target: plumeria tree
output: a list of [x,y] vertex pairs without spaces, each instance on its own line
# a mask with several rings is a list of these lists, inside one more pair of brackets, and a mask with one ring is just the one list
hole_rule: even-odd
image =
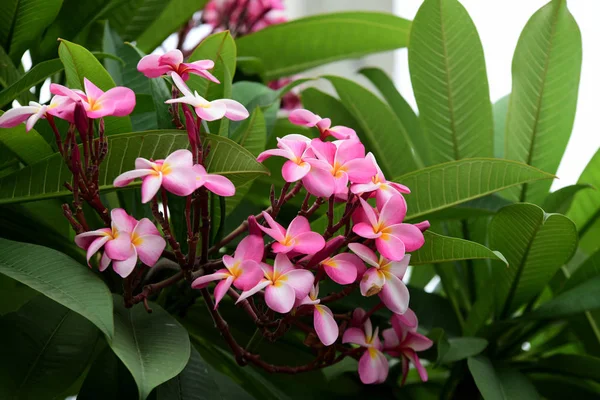
[[[525,26],[513,57],[513,90],[506,98],[491,104],[481,44],[470,17],[458,0],[425,0],[413,22],[387,14],[348,11],[287,22],[283,2],[265,0],[96,2],[23,0],[0,11],[9,28],[0,31],[0,57],[6,67],[0,81],[0,218],[3,228],[0,241],[0,397],[14,399],[97,398],[136,399],[477,398],[596,398],[600,392],[600,346],[596,328],[600,298],[598,239],[600,196],[590,187],[600,184],[597,154],[576,184],[548,193],[573,126],[581,62],[581,36],[564,0],[553,0],[536,12]],[[419,112],[415,113],[382,70],[371,67],[360,71],[380,93],[376,94],[347,79],[334,76],[314,77],[304,71],[327,62],[408,46],[411,77]],[[309,85],[318,79],[330,81],[337,97]],[[160,45],[171,33],[177,37],[177,49],[163,49]],[[34,63],[30,70],[20,64],[26,50]],[[194,43],[199,27],[210,34]]]

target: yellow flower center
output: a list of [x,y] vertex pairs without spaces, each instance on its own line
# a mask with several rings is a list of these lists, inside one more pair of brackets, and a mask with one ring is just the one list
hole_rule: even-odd
[[340,178],[342,175],[342,173],[347,171],[347,167],[336,162],[335,162],[332,168],[332,175],[337,178]]

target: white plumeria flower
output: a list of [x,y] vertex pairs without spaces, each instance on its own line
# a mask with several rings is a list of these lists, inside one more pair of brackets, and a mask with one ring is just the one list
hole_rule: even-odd
[[169,104],[176,103],[181,103],[188,104],[194,107],[197,115],[201,118],[207,121],[212,121],[220,119],[224,117],[234,121],[246,119],[249,115],[247,109],[237,101],[229,99],[221,99],[209,101],[200,96],[196,91],[193,94],[181,77],[176,73],[172,71],[171,76],[174,83],[183,95],[183,97],[175,99],[170,99],[165,102]]
[[54,96],[49,105],[43,105],[33,101],[30,101],[28,106],[16,107],[5,112],[0,118],[0,128],[12,128],[26,121],[26,131],[30,131],[38,120],[45,117],[46,113],[50,110],[54,109],[68,101],[69,99],[62,96]]

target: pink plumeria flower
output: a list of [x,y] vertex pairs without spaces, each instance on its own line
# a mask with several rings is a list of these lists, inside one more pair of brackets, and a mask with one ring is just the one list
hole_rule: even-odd
[[372,196],[375,196],[378,208],[381,208],[389,198],[395,195],[400,195],[410,193],[410,189],[403,185],[391,181],[387,181],[376,161],[375,157],[372,153],[368,153],[365,159],[369,159],[376,168],[377,172],[372,178],[371,182],[363,183],[356,183],[351,186],[352,193],[357,194],[372,192]]
[[259,226],[262,231],[277,241],[272,246],[273,253],[287,253],[294,251],[303,254],[313,254],[321,250],[325,245],[325,241],[320,234],[311,231],[309,222],[304,216],[298,216],[292,220],[287,230],[273,219],[269,213],[263,211],[262,215],[265,219],[269,227]]
[[290,122],[296,125],[310,127],[317,127],[320,132],[320,139],[324,141],[326,137],[331,136],[341,140],[354,139],[358,140],[356,133],[353,129],[343,126],[337,126],[331,127],[331,120],[328,118],[322,118],[308,110],[304,109],[296,109],[290,113],[289,118]]
[[335,320],[332,311],[327,306],[319,304],[320,300],[318,299],[319,287],[317,283],[310,291],[307,297],[301,300],[297,301],[298,305],[313,306],[313,322],[315,330],[319,339],[325,346],[329,346],[335,342],[339,335],[339,328]]
[[84,78],[84,84],[85,92],[78,90],[73,90],[58,84],[51,84],[50,89],[51,93],[62,96],[66,96],[75,102],[81,102],[85,109],[88,118],[95,119],[101,118],[107,116],[114,116],[119,117],[129,115],[135,107],[136,101],[134,92],[130,89],[125,87],[116,87],[104,92],[86,78]]
[[314,282],[314,276],[310,271],[302,269],[295,268],[287,256],[281,253],[276,256],[273,267],[263,263],[262,266],[264,277],[255,287],[242,293],[236,303],[241,301],[253,295],[261,290],[265,289],[265,301],[268,307],[279,313],[288,313],[293,307],[296,299],[303,299],[309,294]]
[[325,163],[329,171],[328,185],[332,185],[334,189],[333,194],[347,194],[347,187],[349,182],[356,183],[365,183],[370,181],[377,171],[371,160],[365,158],[365,148],[360,142],[347,140],[339,142],[337,146],[331,142],[324,142],[319,139],[314,139],[311,143],[311,147],[320,163]]
[[355,243],[349,243],[349,248],[371,267],[364,274],[360,283],[360,291],[363,296],[371,296],[377,294],[388,309],[397,314],[403,314],[408,308],[410,298],[408,289],[402,280],[410,261],[410,255],[405,255],[401,261],[391,261],[382,256],[378,257],[373,251],[363,244]]
[[111,210],[112,228],[105,228],[80,234],[75,237],[76,244],[87,251],[88,264],[91,257],[104,246],[104,252],[98,269],[103,272],[113,261],[113,268],[121,277],[127,277],[133,270],[137,262],[138,257],[145,264],[151,267],[157,262],[167,244],[152,222],[146,218],[138,221],[129,215],[121,208]]
[[147,203],[155,196],[161,186],[168,191],[179,196],[186,196],[192,193],[198,186],[196,172],[193,165],[193,157],[190,151],[182,149],[176,151],[169,155],[166,159],[162,160],[151,161],[140,157],[135,160],[135,170],[126,172],[118,176],[113,183],[115,187],[123,187],[127,185],[137,178],[142,178],[142,203]]
[[162,55],[151,54],[143,57],[139,62],[137,66],[138,71],[139,71],[149,78],[156,78],[173,72],[180,76],[183,80],[188,80],[190,74],[196,74],[216,83],[220,83],[218,79],[211,74],[208,70],[214,68],[214,62],[211,60],[200,60],[189,63],[183,63],[183,55],[180,50],[174,49]]
[[386,380],[389,370],[389,365],[385,356],[381,351],[383,347],[378,336],[379,330],[378,326],[373,332],[372,324],[369,318],[365,320],[361,327],[352,327],[347,329],[344,333],[342,340],[343,343],[350,343],[358,345],[366,349],[359,360],[358,369],[360,379],[365,384],[382,383]]
[[380,212],[375,211],[364,199],[359,198],[363,208],[356,211],[358,211],[353,230],[357,235],[369,239],[375,239],[375,243],[378,251],[387,259],[393,261],[401,261],[404,257],[406,252],[414,251],[420,248],[424,243],[424,237],[422,231],[413,225],[402,222],[406,214],[406,204],[402,196],[392,196],[384,205]]
[[[31,101],[28,106],[15,107],[7,111],[0,116],[0,128],[12,128],[26,121],[26,132],[30,131],[38,120],[46,118],[46,114],[49,114],[61,117],[62,113],[65,112],[68,107],[68,103],[71,103],[69,97],[59,96],[54,96],[49,105],[44,105]],[[71,112],[73,111],[71,106]]]
[[310,148],[310,139],[302,135],[292,134],[277,139],[277,149],[270,149],[262,152],[257,158],[257,162],[262,162],[272,156],[277,156],[289,159],[284,164],[282,170],[282,176],[286,182],[295,182],[305,177],[311,169],[311,165],[307,159],[314,158],[314,154]]
[[226,197],[233,196],[236,190],[232,182],[227,178],[217,174],[208,174],[205,168],[201,165],[198,164],[193,166],[196,174],[196,188],[205,187],[212,192],[220,196]]
[[193,281],[192,288],[199,289],[206,287],[210,282],[220,280],[216,286],[214,292],[216,309],[219,303],[232,284],[238,289],[246,291],[252,289],[260,282],[263,277],[263,271],[260,265],[262,261],[264,250],[264,243],[262,237],[258,235],[249,235],[240,242],[237,247],[234,256],[224,255],[222,260],[226,268],[218,270],[214,273],[200,277]]
[[331,257],[327,258],[321,262],[321,265],[328,276],[335,282],[342,285],[350,284],[356,281],[357,277],[365,272],[365,266],[357,256],[349,253],[341,253]]
[[171,78],[183,95],[183,97],[174,99],[170,99],[165,102],[166,104],[180,103],[191,105],[199,117],[207,121],[213,121],[225,117],[231,120],[236,121],[246,119],[249,115],[248,111],[243,105],[236,101],[231,99],[221,99],[209,101],[200,96],[197,92],[192,93],[180,76],[173,72]]
[[421,334],[417,333],[418,320],[415,314],[412,310],[408,309],[404,315],[393,314],[391,321],[392,328],[387,329],[382,332],[384,340],[384,351],[394,357],[402,357],[402,378],[401,385],[405,383],[409,370],[409,361],[415,365],[422,381],[426,382],[428,378],[427,372],[421,363],[419,358],[416,352],[426,350],[432,347],[433,343],[430,339]]

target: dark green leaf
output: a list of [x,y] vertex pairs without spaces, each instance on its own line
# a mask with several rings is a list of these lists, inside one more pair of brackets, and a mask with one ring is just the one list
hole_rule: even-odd
[[508,260],[510,267],[495,270],[493,282],[498,310],[502,317],[506,317],[521,305],[531,300],[541,292],[561,266],[571,258],[577,246],[577,234],[575,226],[569,219],[559,214],[545,214],[541,208],[532,204],[515,204],[504,208],[495,215],[490,225],[490,246],[500,251]]
[[571,376],[577,378],[585,378],[590,379],[596,382],[600,382],[600,358],[585,355],[573,354],[557,354],[549,357],[540,359],[530,366],[525,369],[529,372],[537,372],[550,373],[562,376]]
[[54,398],[70,387],[75,380],[84,372],[94,349],[98,336],[98,332],[93,324],[78,314],[43,296],[37,296],[17,312],[0,318],[0,335],[3,345],[0,349],[0,394],[2,398],[29,399],[47,399]]
[[463,220],[471,218],[484,217],[493,215],[502,208],[513,203],[495,194],[482,197],[463,203],[451,208],[447,208],[421,217],[422,219],[433,220]]
[[192,17],[194,13],[201,10],[207,2],[207,0],[170,0],[166,6],[158,16],[153,18],[153,22],[138,36],[136,41],[139,48],[146,53],[150,53],[157,47],[171,34],[178,29]]
[[77,400],[97,400],[118,399],[129,400],[137,398],[137,391],[136,384],[130,372],[109,347],[106,347],[95,359],[77,395]]
[[362,12],[346,12],[307,17],[282,24],[275,25],[238,39],[239,56],[253,56],[261,59],[265,67],[266,80],[270,80],[291,75],[327,63],[346,58],[357,58],[367,54],[400,48],[407,46],[410,27],[410,21],[389,14]]
[[591,253],[599,246],[597,238],[597,234],[600,229],[600,157],[600,150],[598,150],[585,168],[578,180],[578,184],[586,184],[591,185],[596,189],[582,191],[576,194],[567,216],[575,222],[583,242],[589,234],[591,240],[589,245],[583,246],[584,250]]
[[598,250],[586,259],[575,271],[569,278],[566,282],[563,289],[564,290],[570,289],[595,277],[600,275],[600,250]]
[[[109,151],[106,159],[100,169],[99,186],[101,190],[113,189],[113,181],[120,174],[134,168],[135,157],[162,159],[177,149],[187,148],[189,144],[186,132],[178,130],[157,130],[159,131],[138,132],[109,136]],[[60,154],[56,154],[0,180],[0,203],[8,203],[58,197],[70,194],[62,184],[71,180],[71,176]],[[269,172],[258,162],[252,154],[229,139],[208,134],[208,143],[211,148],[206,164],[208,172],[227,176],[236,186]],[[132,188],[140,184],[139,180],[131,184]]]
[[567,214],[570,208],[574,198],[579,191],[585,189],[593,189],[592,185],[584,184],[578,184],[565,187],[549,194],[543,202],[542,207],[546,213],[554,213]]
[[518,371],[506,368],[495,368],[487,357],[479,355],[468,359],[468,367],[484,400],[534,400],[540,398],[535,388],[529,380]]
[[[531,165],[550,173],[556,172],[571,133],[575,114],[581,67],[582,49],[580,32],[576,22],[568,10],[566,0],[553,0],[537,11],[530,19],[521,33],[514,55],[512,65],[512,87],[507,114],[505,140],[505,157]],[[540,204],[548,192],[552,182],[548,181],[525,186],[510,191],[514,200],[527,201]]]
[[128,368],[136,382],[140,399],[145,400],[154,388],[179,374],[185,368],[190,356],[190,344],[187,332],[178,322],[159,306],[151,303],[152,313],[148,313],[142,305],[138,304],[132,308],[126,309],[123,304],[123,298],[114,294],[115,324],[115,332],[113,340],[109,343],[114,352]]
[[133,41],[143,32],[149,27],[165,8],[169,2],[164,0],[134,0],[121,3],[123,4],[117,8],[111,13],[109,18],[111,25],[120,35],[124,40]]
[[549,179],[553,176],[537,169],[518,162],[503,160],[476,158],[449,162],[425,168],[404,175],[392,180],[408,186],[412,193],[406,196],[408,207],[407,219],[413,220],[421,218],[427,214],[447,208],[481,197],[521,183],[543,179]]
[[448,339],[448,346],[449,346],[442,356],[438,361],[440,363],[450,363],[465,359],[466,358],[474,356],[482,352],[487,347],[488,343],[486,339],[474,337],[461,337],[459,338],[452,338]]
[[109,291],[105,284],[86,267],[76,262],[62,253],[40,246],[15,242],[0,238],[0,272],[40,292],[50,298],[85,317],[93,323],[109,338],[113,337],[112,301]]
[[[373,152],[383,172],[388,176],[396,176],[413,171],[424,166],[423,162],[418,154],[407,129],[388,105],[383,102],[375,95],[366,89],[352,81],[339,77],[327,76],[326,78],[332,83],[346,109],[355,117],[361,128],[358,133],[368,150]],[[402,162],[397,162],[399,155],[402,155]]]
[[11,312],[15,312],[34,297],[38,295],[39,293],[25,285],[5,275],[0,275],[0,316]]
[[[12,128],[4,128],[0,129],[0,142],[9,149],[26,165],[33,164],[51,155],[55,152],[39,133],[34,129],[26,132],[25,124],[20,124]],[[44,121],[38,121],[41,123],[47,123]],[[0,111],[1,116],[4,112]]]
[[567,398],[571,398],[579,400],[597,400],[599,388],[587,380],[578,379],[568,376],[568,377],[555,374],[531,374],[529,376],[539,392],[545,399],[552,400],[563,400]]
[[62,70],[63,66],[60,59],[52,59],[54,60],[45,61],[35,65],[24,75],[22,77],[0,92],[0,107],[3,107],[8,104],[19,95],[34,86]]
[[600,276],[597,276],[561,293],[554,298],[543,304],[531,313],[526,315],[525,318],[542,319],[553,319],[562,318],[588,311],[600,309],[600,296],[597,295],[600,293]]

